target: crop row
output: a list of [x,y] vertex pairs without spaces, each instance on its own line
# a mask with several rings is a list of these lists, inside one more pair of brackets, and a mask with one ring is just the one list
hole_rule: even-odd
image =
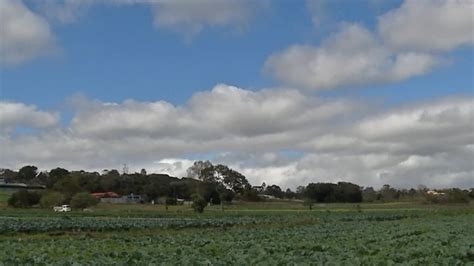
[[191,230],[172,232],[137,234],[131,231],[99,237],[84,234],[67,238],[39,239],[26,239],[10,238],[0,242],[0,263],[9,264],[101,264],[127,265],[132,264],[199,265],[263,265],[325,264],[334,265],[389,265],[398,263],[412,265],[474,265],[474,227],[472,223],[473,215],[449,217],[429,216],[412,219],[395,220],[382,222],[364,220],[354,221],[334,220],[330,223],[320,223],[285,226],[286,221],[281,221],[281,227],[266,226],[258,225],[250,227],[216,228],[198,228]]
[[378,222],[399,220],[411,218],[415,218],[418,216],[411,214],[392,214],[388,213],[373,215],[375,214],[346,213],[342,214],[334,213],[330,214],[326,213],[313,213],[299,214],[295,213],[277,216],[272,215],[208,218],[145,218],[93,217],[71,217],[65,216],[61,217],[39,218],[28,218],[0,217],[0,234],[20,232],[37,232],[60,231],[102,231],[121,230],[144,229],[156,228],[169,229],[220,227],[243,226],[247,225],[268,224],[284,224],[299,223],[303,222],[308,223],[320,223],[341,221],[345,222],[360,221],[374,221]]
[[0,218],[0,233],[29,232],[67,231],[103,231],[120,230],[143,229],[157,228],[168,229],[196,228],[215,227],[227,227],[239,225],[250,225],[260,223],[269,223],[269,219],[248,219],[244,218],[226,219],[196,219],[184,218],[180,219],[170,218],[106,218],[84,217],[77,217],[73,218],[45,218],[35,219],[9,218]]

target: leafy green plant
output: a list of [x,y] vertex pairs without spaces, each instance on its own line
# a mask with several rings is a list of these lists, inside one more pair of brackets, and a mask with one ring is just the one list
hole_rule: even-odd
[[80,192],[82,193],[78,193],[73,196],[70,203],[73,208],[79,208],[81,209],[96,205],[98,203],[97,199],[90,194],[86,192]]
[[201,213],[203,212],[208,203],[207,202],[203,197],[197,194],[194,194],[192,197],[192,207],[196,212]]
[[40,200],[40,196],[39,193],[35,192],[31,192],[25,189],[22,189],[12,194],[8,200],[8,205],[17,208],[27,208],[32,206],[38,204]]

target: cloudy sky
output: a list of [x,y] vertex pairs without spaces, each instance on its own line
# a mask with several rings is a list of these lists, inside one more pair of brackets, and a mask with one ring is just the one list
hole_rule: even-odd
[[182,176],[194,160],[207,160],[228,165],[246,175],[252,184],[268,183],[292,188],[312,182],[348,181],[377,188],[387,183],[400,188],[417,187],[420,183],[432,188],[451,187],[474,187],[474,1],[470,0],[305,1],[227,0],[47,0],[43,1],[0,0],[0,167],[15,169],[30,163],[45,171],[58,166],[75,170],[120,169],[125,162],[132,171],[146,170]]

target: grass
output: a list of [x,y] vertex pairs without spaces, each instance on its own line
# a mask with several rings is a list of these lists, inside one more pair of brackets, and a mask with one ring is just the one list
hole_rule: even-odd
[[8,205],[7,204],[8,199],[11,195],[12,194],[18,190],[15,188],[0,188],[0,207],[4,207]]

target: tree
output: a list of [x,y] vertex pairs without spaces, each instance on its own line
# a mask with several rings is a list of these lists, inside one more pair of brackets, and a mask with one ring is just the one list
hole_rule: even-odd
[[31,192],[25,189],[22,189],[12,194],[8,200],[8,205],[17,208],[27,208],[35,205],[39,203],[40,199],[40,197],[39,193],[35,192]]
[[56,182],[53,187],[54,190],[63,193],[66,197],[66,201],[70,200],[72,196],[82,191],[83,191],[80,185],[79,184],[77,176],[69,176],[69,177],[61,179]]
[[197,194],[193,194],[192,198],[193,204],[192,202],[192,207],[196,212],[201,213],[202,213],[207,205],[207,202],[201,195]]
[[289,188],[288,187],[284,194],[284,197],[288,199],[293,199],[294,197],[295,199],[296,193],[294,192]]
[[338,183],[336,187],[336,191],[335,200],[338,202],[361,202],[362,200],[362,193],[361,188],[357,185],[347,182],[338,182]]
[[65,169],[57,167],[57,168],[50,170],[49,175],[45,178],[47,179],[43,181],[47,188],[49,188],[53,187],[56,182],[61,179],[69,175],[69,171]]
[[224,185],[227,189],[230,189],[237,193],[241,193],[242,191],[249,183],[244,175],[224,165],[223,165],[218,164],[215,168],[215,174],[218,178],[218,181]]
[[391,201],[398,200],[399,196],[399,192],[395,189],[390,186],[391,185],[385,184],[380,191],[380,196],[383,201]]
[[146,169],[142,168],[144,169],[141,169],[140,173],[142,176],[146,176],[147,174],[147,173]]
[[118,192],[120,188],[120,176],[111,175],[105,174],[107,175],[102,175],[99,180],[99,186],[101,191],[107,192],[109,191]]
[[197,178],[198,179],[205,183],[214,184],[215,186],[222,185],[227,189],[230,189],[236,193],[242,193],[242,192],[246,186],[249,186],[249,183],[244,175],[232,169],[227,166],[221,164],[214,166],[211,162],[207,161],[196,161],[187,171],[189,177]]
[[250,187],[247,187],[243,190],[242,195],[242,199],[248,201],[259,201],[260,199],[258,195],[258,191],[257,190]]
[[21,182],[28,182],[32,180],[37,176],[37,172],[38,168],[35,166],[30,165],[22,167],[19,171],[18,176]]
[[209,177],[205,174],[201,172],[205,169],[209,169],[213,167],[212,163],[209,161],[195,161],[192,166],[187,169],[187,176],[191,178],[194,178],[202,180],[201,178],[204,178]]
[[234,198],[235,194],[232,190],[226,189],[222,191],[219,194],[221,202],[232,202],[233,198]]
[[301,186],[297,186],[295,194],[295,197],[298,199],[303,199],[305,196],[305,187],[300,185]]
[[283,198],[284,194],[284,193],[279,186],[275,185],[269,185],[271,186],[267,186],[264,193],[268,195],[275,196],[273,197],[279,198]]
[[79,208],[81,209],[96,205],[98,202],[98,200],[89,193],[85,192],[81,192],[74,195],[71,200],[70,205],[74,208]]
[[375,190],[371,187],[366,187],[362,192],[362,198],[364,202],[374,202],[377,198],[377,194]]
[[55,206],[62,205],[65,201],[65,196],[62,194],[58,192],[54,191],[50,191],[46,193],[44,193],[41,197],[40,202],[40,206],[43,208],[47,208]]
[[328,183],[309,183],[305,190],[305,198],[311,199],[315,202],[333,202],[336,200],[335,195],[335,190],[336,184]]

